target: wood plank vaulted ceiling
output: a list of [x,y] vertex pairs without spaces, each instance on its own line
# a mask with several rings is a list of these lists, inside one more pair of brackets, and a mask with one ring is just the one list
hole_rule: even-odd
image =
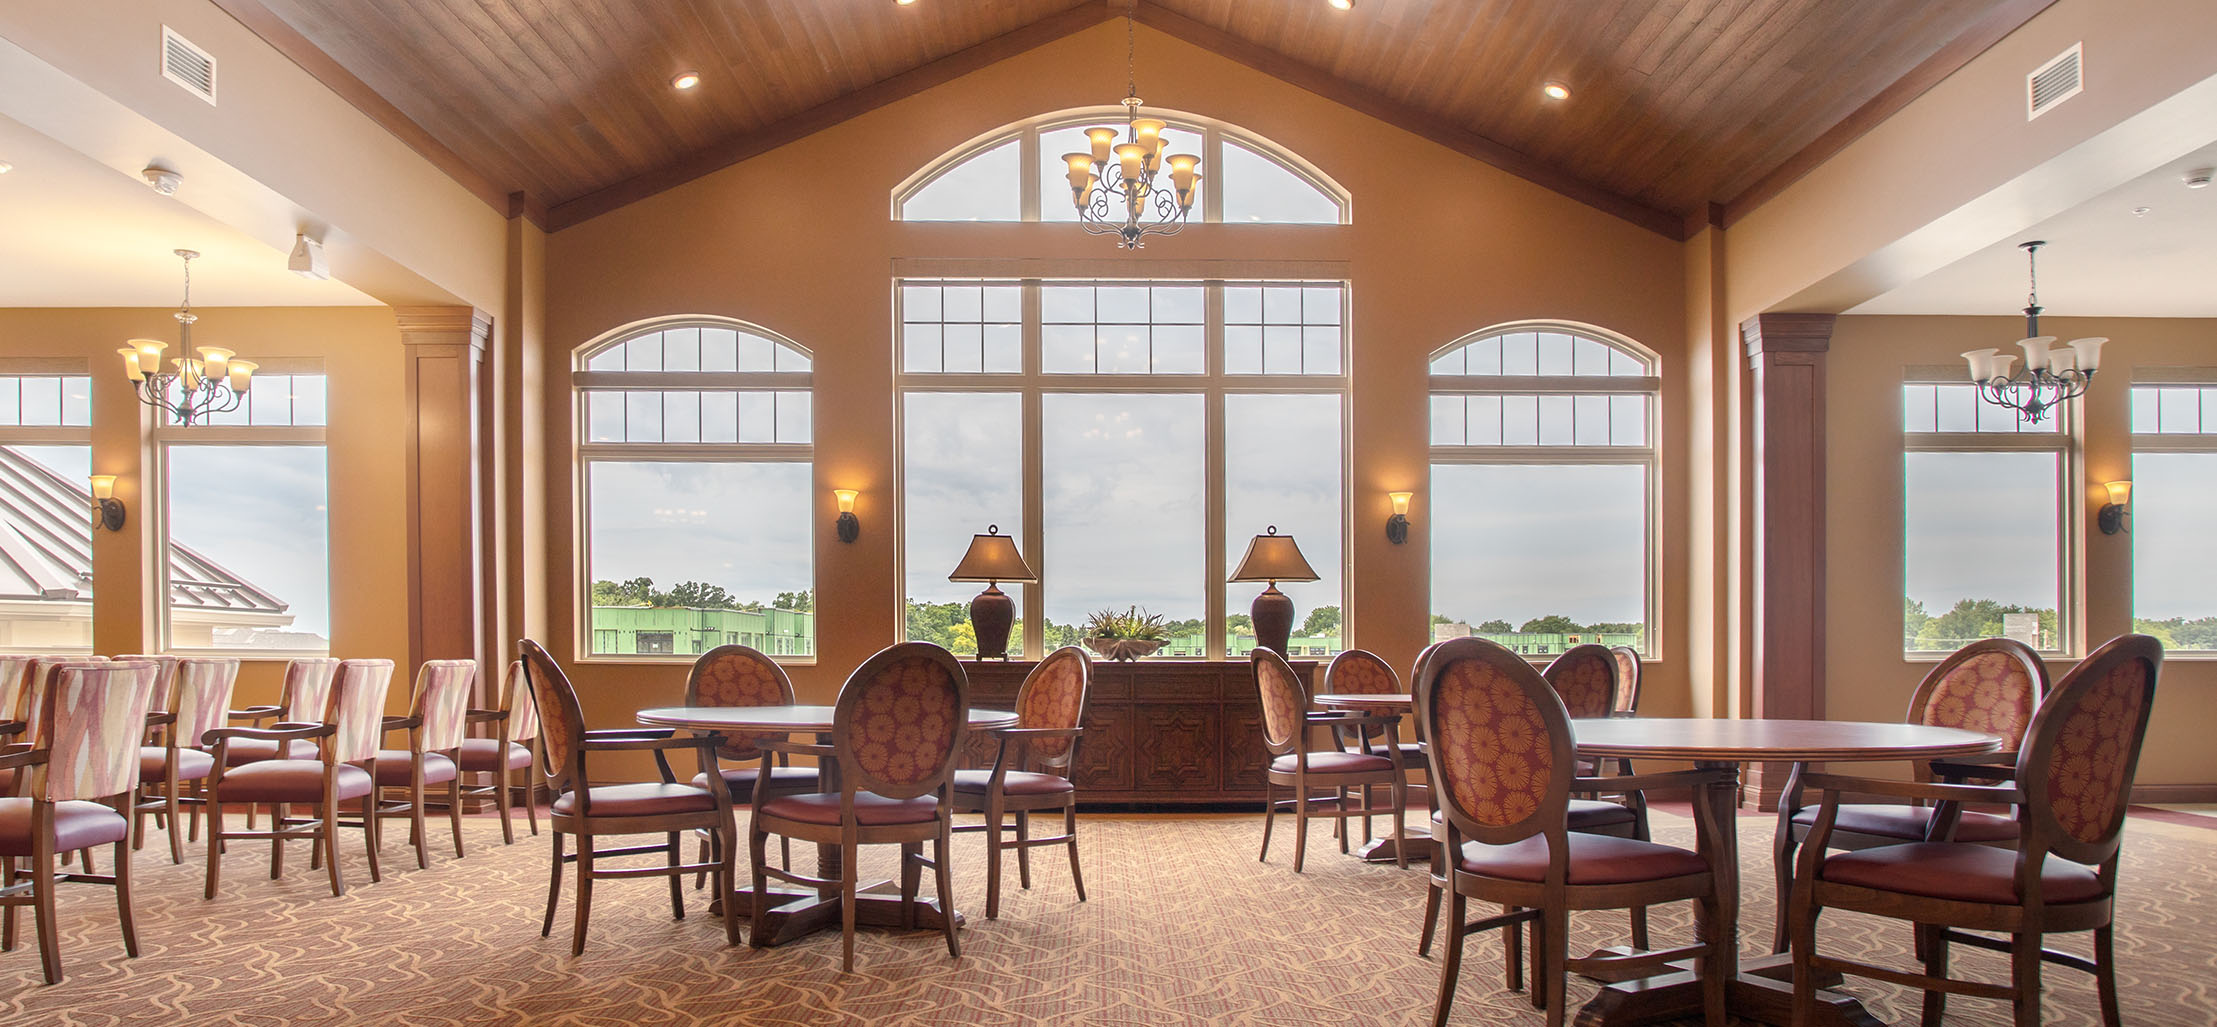
[[[1767,195],[2042,9],[2053,0],[1361,0],[1347,13],[1318,0],[926,0],[904,7],[889,0],[216,0],[220,5],[489,199],[521,193],[551,227],[570,224],[975,68],[1135,9],[1137,20],[1663,231]],[[681,95],[668,80],[686,68],[706,75],[703,89]],[[1569,102],[1548,102],[1538,90],[1553,79],[1575,90]]]

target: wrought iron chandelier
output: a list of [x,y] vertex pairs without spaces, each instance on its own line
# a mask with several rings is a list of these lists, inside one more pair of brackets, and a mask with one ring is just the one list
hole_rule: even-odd
[[[1089,233],[1118,235],[1122,248],[1142,248],[1145,235],[1174,235],[1184,227],[1201,181],[1198,156],[1187,154],[1162,155],[1164,121],[1141,117],[1142,100],[1137,94],[1133,66],[1134,48],[1132,18],[1127,14],[1127,95],[1121,102],[1126,109],[1128,141],[1117,144],[1118,130],[1107,126],[1086,129],[1092,152],[1065,154],[1069,183],[1081,226]],[[1157,177],[1167,167],[1170,188],[1157,187]]]
[[2036,253],[2047,242],[2038,239],[2020,244],[2028,258],[2028,302],[2025,308],[2027,337],[2016,344],[2024,350],[2025,369],[2019,374],[2012,374],[2015,355],[2002,355],[1997,347],[1961,353],[1968,363],[1970,378],[1986,402],[2017,411],[2021,423],[2039,424],[2055,406],[2083,394],[2098,368],[2101,349],[2107,337],[2090,337],[2071,340],[2064,348],[2051,349],[2057,338],[2039,335],[2038,318],[2043,309],[2037,299]]
[[200,256],[196,250],[182,249],[172,251],[184,261],[184,297],[179,309],[173,316],[180,325],[179,351],[199,355],[170,358],[168,371],[162,370],[162,356],[168,344],[154,339],[133,339],[119,352],[140,401],[173,417],[178,425],[193,425],[212,415],[236,410],[248,390],[257,363],[236,359],[233,351],[213,346],[193,347],[191,333],[197,318],[190,307],[190,261]]

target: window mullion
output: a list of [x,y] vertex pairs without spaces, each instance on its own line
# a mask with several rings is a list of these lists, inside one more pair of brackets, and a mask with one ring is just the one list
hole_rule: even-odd
[[1021,396],[1023,552],[1029,554],[1038,581],[1022,585],[1024,618],[1022,648],[1026,658],[1042,658],[1046,655],[1045,638],[1046,611],[1044,599],[1052,571],[1044,562],[1043,437],[1043,398],[1040,383],[1043,342],[1043,297],[1040,279],[1025,279],[1020,297],[1022,390]]
[[1224,659],[1226,655],[1226,576],[1225,417],[1226,392],[1211,389],[1204,396],[1204,557],[1202,566],[1204,609],[1204,658],[1212,660]]

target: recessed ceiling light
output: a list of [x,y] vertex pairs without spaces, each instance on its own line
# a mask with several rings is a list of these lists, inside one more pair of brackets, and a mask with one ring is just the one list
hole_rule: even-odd
[[2143,217],[2152,212],[2152,208],[2147,206],[2138,206],[2133,208],[2131,212],[2137,217]]
[[896,0],[896,4],[900,6],[910,6],[916,3],[918,0]]
[[2183,181],[2186,186],[2191,189],[2200,189],[2208,187],[2217,173],[2217,169],[2205,168],[2192,169],[2184,174]]
[[1558,82],[1548,82],[1543,85],[1542,91],[1544,95],[1553,100],[1565,100],[1571,95],[1568,87]]
[[1354,6],[1354,0],[1327,0],[1328,5],[1336,10],[1345,11],[1351,10]]
[[10,163],[5,161],[0,161],[0,174],[6,174],[13,170],[14,166]]
[[679,73],[672,78],[671,83],[674,88],[681,90],[690,90],[695,88],[700,84],[701,76],[695,71],[685,71]]

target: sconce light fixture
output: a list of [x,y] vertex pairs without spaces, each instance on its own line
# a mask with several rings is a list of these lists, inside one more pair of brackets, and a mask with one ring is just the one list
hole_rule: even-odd
[[2100,531],[2106,535],[2112,535],[2129,530],[2127,508],[2133,483],[2129,480],[2119,480],[2104,483],[2109,501],[2099,511],[2097,521]]
[[116,475],[90,475],[89,479],[91,492],[97,513],[95,526],[111,531],[121,530],[125,523],[126,510],[122,501],[113,497]]
[[1393,492],[1388,494],[1391,500],[1393,512],[1386,523],[1386,535],[1390,542],[1397,545],[1404,544],[1407,540],[1409,528],[1407,513],[1413,492]]
[[836,524],[838,538],[844,543],[853,543],[858,538],[860,529],[859,520],[853,511],[858,491],[849,489],[838,489],[834,490],[840,512]]

